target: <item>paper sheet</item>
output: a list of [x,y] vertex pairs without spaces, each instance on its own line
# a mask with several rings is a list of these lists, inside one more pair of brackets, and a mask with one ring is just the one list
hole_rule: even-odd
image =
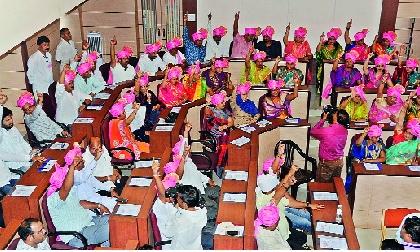
[[152,166],[153,160],[143,160],[135,162],[135,167],[138,168],[146,167],[150,167]]
[[266,127],[266,126],[271,124],[271,122],[265,119],[262,120],[258,122],[257,123],[258,126],[261,127]]
[[172,131],[172,130],[174,126],[172,125],[157,125],[155,129],[155,131]]
[[232,141],[231,142],[231,143],[236,145],[240,147],[243,145],[248,143],[249,141],[250,143],[250,139],[244,136],[241,136],[241,137]]
[[48,162],[47,162],[40,167],[39,170],[39,171],[43,172],[47,172],[51,170],[54,166],[57,161],[58,160],[48,160]]
[[342,250],[346,250],[348,249],[346,239],[344,238],[333,237],[329,236],[319,235],[318,237],[320,240],[320,247],[321,249],[326,248],[338,249]]
[[64,150],[68,148],[69,147],[69,143],[66,143],[57,142],[53,143],[50,147],[50,149],[55,150]]
[[78,118],[73,122],[76,123],[88,123],[88,124],[93,122],[94,120],[94,118]]
[[255,127],[249,126],[244,126],[240,128],[241,130],[248,133],[248,134],[252,134],[250,133],[256,130],[256,129]]
[[408,166],[408,167],[410,170],[411,171],[415,171],[419,172],[420,170],[420,166],[416,166],[410,165],[412,166]]
[[355,124],[354,122],[355,126],[368,126],[369,125],[368,122],[355,122]]
[[99,93],[95,95],[94,98],[99,99],[110,99],[108,98],[112,95],[109,93]]
[[299,124],[299,118],[287,118],[285,121],[286,123],[293,124]]
[[36,188],[36,186],[17,185],[16,185],[15,188],[15,189],[11,195],[11,196],[15,196],[28,197],[31,195]]
[[91,110],[95,110],[99,111],[104,107],[100,105],[90,105],[86,107],[88,108],[86,109]]
[[129,216],[138,216],[139,213],[141,208],[141,205],[127,204],[120,204],[116,213],[116,214],[120,215]]
[[248,172],[244,171],[236,171],[226,170],[225,173],[225,177],[224,179],[232,180],[236,180],[247,181],[248,177]]
[[231,223],[222,222],[217,225],[215,232],[215,234],[220,235],[227,235],[227,231],[237,231],[238,233],[239,234],[234,236],[236,237],[243,236],[244,228],[244,226],[236,226]]
[[343,235],[344,230],[344,226],[340,224],[324,222],[320,221],[316,223],[316,231],[319,232],[326,232],[334,234]]
[[129,186],[133,186],[146,187],[150,186],[150,185],[152,181],[152,179],[150,178],[140,178],[142,177],[138,178],[134,177],[130,179],[130,181]]
[[332,200],[336,201],[338,200],[337,195],[336,193],[326,192],[313,192],[314,198],[314,200]]
[[181,108],[182,107],[173,107],[170,112],[179,113]]
[[364,166],[366,170],[371,171],[376,171],[380,170],[380,166],[379,168],[378,164],[374,163],[364,163]]
[[242,203],[246,201],[246,194],[244,193],[224,193],[223,200],[223,201],[234,202]]

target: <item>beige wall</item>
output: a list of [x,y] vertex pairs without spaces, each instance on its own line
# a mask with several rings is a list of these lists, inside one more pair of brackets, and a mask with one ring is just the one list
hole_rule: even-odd
[[397,42],[402,43],[408,43],[410,33],[409,28],[411,27],[411,23],[410,18],[416,18],[413,35],[412,50],[413,50],[411,56],[418,58],[420,58],[420,0],[400,0],[399,6],[397,14],[396,27],[396,32],[398,36]]

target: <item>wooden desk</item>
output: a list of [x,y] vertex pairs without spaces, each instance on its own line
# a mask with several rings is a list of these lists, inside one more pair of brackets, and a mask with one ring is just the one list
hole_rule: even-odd
[[359,228],[380,229],[382,214],[382,209],[395,208],[407,208],[420,209],[420,197],[418,193],[414,193],[413,190],[420,182],[420,172],[414,172],[409,170],[407,166],[399,165],[382,165],[382,170],[376,171],[367,171],[362,163],[353,163],[353,170],[351,190],[349,194],[349,200],[353,213],[353,218],[355,225]]
[[[348,248],[352,250],[359,250],[360,246],[356,235],[355,228],[352,218],[349,204],[347,200],[345,191],[343,183],[340,178],[335,177],[332,183],[322,183],[312,182],[308,183],[308,194],[311,203],[323,204],[326,208],[319,210],[314,210],[311,215],[312,223],[314,246],[315,249],[320,249],[318,235],[323,234],[315,231],[317,221],[335,222],[336,218],[337,205],[339,204],[342,205],[343,214],[342,223],[344,227],[344,238],[346,238]],[[336,192],[339,201],[316,201],[313,196],[313,192],[322,192],[320,191],[331,192]]]
[[2,250],[6,250],[9,244],[16,236],[17,231],[19,227],[23,220],[24,219],[14,219],[10,220],[8,225],[2,231],[0,235],[0,249]]

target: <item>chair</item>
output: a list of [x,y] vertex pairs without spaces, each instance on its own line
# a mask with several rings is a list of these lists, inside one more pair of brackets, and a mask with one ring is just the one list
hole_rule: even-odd
[[55,118],[57,106],[55,94],[56,92],[56,82],[55,82],[51,84],[48,89],[48,94],[46,93],[43,94],[43,103],[42,108],[50,119],[54,121],[55,121]]
[[16,250],[17,248],[17,246],[20,240],[20,238],[14,238],[16,239],[12,240],[12,242],[8,245],[7,250]]
[[400,225],[405,216],[412,213],[419,213],[420,211],[420,210],[415,209],[403,208],[397,208],[395,209],[385,209],[382,211],[381,230],[381,240],[382,242],[386,238],[387,228],[399,228]]
[[110,64],[111,63],[105,63],[99,67],[99,71],[100,71],[103,77],[105,82],[107,83],[109,78]]
[[285,145],[285,162],[281,168],[281,178],[283,178],[288,172],[294,161],[294,154],[296,150],[300,156],[306,160],[304,161],[309,161],[313,170],[309,171],[306,165],[304,169],[300,169],[295,175],[297,182],[291,186],[291,195],[296,198],[298,190],[299,185],[310,182],[311,180],[315,178],[317,166],[315,158],[309,156],[305,153],[302,150],[298,145],[291,140],[281,140],[276,144],[274,152],[274,156],[277,156],[279,149],[280,145],[283,144]]

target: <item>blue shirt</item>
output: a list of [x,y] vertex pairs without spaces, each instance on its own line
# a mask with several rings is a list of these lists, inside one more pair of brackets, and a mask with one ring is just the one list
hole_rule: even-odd
[[187,26],[184,26],[183,35],[183,39],[185,50],[185,57],[188,64],[191,65],[195,63],[198,60],[203,63],[206,55],[206,46],[203,46],[199,47],[195,45],[193,41],[189,38],[189,31]]

